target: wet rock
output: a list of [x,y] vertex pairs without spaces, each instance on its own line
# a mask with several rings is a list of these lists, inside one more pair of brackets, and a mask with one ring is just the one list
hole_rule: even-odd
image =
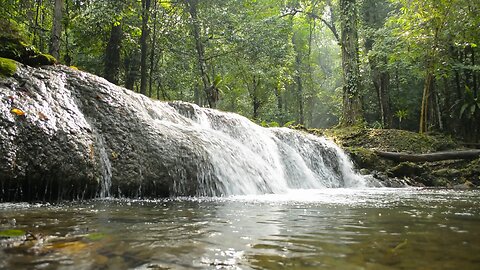
[[[188,138],[189,134],[176,130],[163,129],[163,132],[150,128],[151,124],[145,121],[145,117],[139,117],[143,112],[139,105],[151,101],[109,84],[101,78],[60,66],[54,68],[34,69],[26,67],[19,68],[15,78],[8,78],[0,87],[0,183],[0,200],[6,201],[19,200],[33,201],[38,200],[77,199],[96,197],[103,182],[114,174],[115,180],[111,187],[112,194],[133,197],[142,195],[147,196],[168,196],[173,188],[173,181],[183,178],[188,179],[197,179],[196,175],[209,166],[206,153]],[[188,185],[175,187],[178,193],[192,196],[197,187],[194,180]],[[152,115],[147,120],[154,122],[154,117],[160,120],[162,115]],[[20,115],[11,112],[14,107],[24,113]],[[125,95],[130,104],[126,104]],[[176,138],[175,142],[167,138]],[[165,162],[157,162],[160,158]]]
[[476,187],[473,183],[469,181],[465,181],[464,183],[455,185],[453,187],[454,189],[463,190],[471,189],[475,189]]
[[425,173],[425,169],[421,166],[417,164],[410,162],[402,162],[388,171],[388,173],[396,177],[415,177],[420,176]]
[[362,175],[369,175],[371,172],[367,169],[363,168],[359,170],[359,173]]
[[166,103],[152,100],[144,96],[114,85],[99,77],[60,65],[35,68],[20,65],[14,77],[0,79],[0,187],[0,201],[23,201],[74,199],[83,199],[108,196],[138,198],[154,198],[172,196],[202,196],[285,192],[289,188],[349,187],[363,182],[360,176],[354,174],[348,157],[333,143],[323,138],[285,128],[265,129],[238,115],[201,108],[192,104],[180,102]]

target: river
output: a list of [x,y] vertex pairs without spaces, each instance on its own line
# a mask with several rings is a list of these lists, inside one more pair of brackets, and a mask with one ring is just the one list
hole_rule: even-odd
[[285,194],[220,197],[176,198],[157,200],[104,199],[60,204],[40,204],[6,203],[0,204],[0,231],[7,232],[14,230],[28,232],[26,236],[0,238],[0,269],[7,269],[477,269],[480,264],[480,192],[406,188],[402,189],[370,188],[366,189],[336,189],[292,190]]

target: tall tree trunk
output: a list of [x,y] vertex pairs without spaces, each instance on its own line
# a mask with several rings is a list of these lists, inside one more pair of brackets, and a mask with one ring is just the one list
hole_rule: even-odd
[[124,63],[125,68],[125,72],[126,76],[125,81],[125,86],[127,89],[134,90],[135,82],[137,81],[138,75],[139,66],[138,57],[138,51],[130,53],[125,59],[125,65]]
[[255,120],[257,120],[259,116],[259,111],[262,103],[261,102],[258,91],[259,90],[260,80],[255,77],[254,77],[252,81],[252,87],[251,85],[250,95],[252,99],[252,103],[253,113],[252,118]]
[[341,125],[346,126],[351,126],[363,121],[363,116],[360,99],[359,92],[360,81],[359,74],[358,37],[357,26],[357,15],[356,0],[340,0],[341,20],[341,36],[342,58],[342,65],[344,82],[343,91],[343,110],[341,122]]
[[298,106],[298,120],[299,124],[304,124],[304,93],[302,77],[302,54],[299,47],[297,37],[295,33],[292,38],[292,43],[294,44],[295,56],[295,68],[296,70],[294,78],[296,86],[296,98]]
[[213,85],[208,75],[207,70],[207,63],[205,57],[205,52],[204,45],[201,39],[197,8],[198,6],[198,0],[186,0],[186,1],[191,19],[191,24],[193,36],[195,41],[195,45],[197,58],[197,64],[202,82],[207,101],[210,108],[215,108],[219,97],[218,89]]
[[[477,75],[477,71],[475,70],[473,70],[472,75],[473,79],[472,82],[473,86],[473,90],[474,98],[477,98],[478,96],[478,92]],[[472,67],[475,67],[476,62],[475,61],[475,48],[472,46],[470,46],[471,52],[471,63]]]
[[115,84],[119,84],[120,60],[120,54],[122,35],[122,28],[120,22],[115,22],[117,23],[113,23],[111,27],[110,38],[107,44],[105,56],[104,77],[109,81]]
[[154,0],[153,13],[153,33],[151,41],[150,62],[149,82],[148,95],[150,98],[153,94],[152,85],[153,87],[153,74],[155,70],[155,53],[157,34],[157,12],[158,14],[157,6],[157,2],[159,1]]
[[72,59],[70,53],[70,41],[68,32],[70,21],[70,5],[69,0],[66,0],[65,5],[65,17],[64,21],[65,37],[65,52],[64,59],[65,65],[70,66],[71,64]]
[[300,57],[297,51],[296,61],[297,71],[295,76],[295,80],[297,88],[297,92],[298,110],[298,117],[299,124],[304,125],[304,99],[303,86],[301,74],[301,61]]
[[57,59],[60,59],[60,46],[61,40],[62,26],[62,22],[64,6],[64,0],[55,0],[54,11],[53,25],[52,30],[50,44],[49,53]]
[[38,36],[38,31],[40,27],[39,22],[42,10],[41,8],[43,1],[41,0],[37,0],[36,8],[35,23],[33,31],[33,45],[39,48],[40,47],[39,45],[40,41],[37,41],[37,38],[40,39],[39,34]]
[[427,73],[424,84],[424,88],[423,92],[421,109],[420,120],[419,132],[422,133],[428,131],[428,125],[429,121],[428,117],[429,107],[429,102],[431,93],[430,93],[432,89],[434,84],[434,80],[435,76],[434,76],[432,68],[428,68]]
[[[388,72],[380,69],[374,60],[370,60],[370,67],[372,75],[372,79],[377,95],[379,105],[381,120],[382,124],[384,128],[390,128],[392,124],[392,120],[391,105],[389,94],[389,88],[390,76]],[[384,62],[386,64],[386,58]]]
[[149,16],[149,12],[151,0],[142,0],[142,30],[140,39],[141,53],[141,62],[140,66],[141,70],[140,85],[140,93],[146,96],[147,92],[147,60],[148,48],[147,43],[149,32],[148,26]]
[[284,121],[283,116],[283,100],[282,93],[280,85],[277,85],[274,90],[275,90],[274,93],[276,98],[277,104],[277,122],[281,123],[282,125],[284,124],[283,121]]

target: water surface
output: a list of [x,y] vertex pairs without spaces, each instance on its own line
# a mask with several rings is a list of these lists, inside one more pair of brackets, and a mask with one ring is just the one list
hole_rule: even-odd
[[28,232],[26,236],[0,238],[0,269],[7,269],[479,269],[480,259],[480,192],[418,189],[343,189],[297,190],[282,195],[241,196],[222,198],[180,198],[151,201],[118,199],[97,200],[64,204],[0,204],[0,231],[17,230]]

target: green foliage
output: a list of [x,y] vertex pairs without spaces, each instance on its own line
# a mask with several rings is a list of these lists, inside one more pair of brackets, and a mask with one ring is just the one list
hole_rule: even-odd
[[469,119],[471,119],[477,114],[480,112],[480,99],[474,95],[473,91],[468,87],[466,87],[465,95],[463,103],[460,110],[460,117],[465,117]]
[[10,59],[0,57],[0,76],[3,76],[10,77],[14,75],[17,69],[17,66],[15,61]]
[[404,109],[406,110],[400,110],[396,111],[395,116],[400,120],[398,121],[402,122],[402,120],[406,119],[408,115],[408,110]]
[[[148,25],[148,74],[152,97],[164,100],[184,100],[204,106],[207,102],[201,70],[206,74],[208,86],[217,89],[219,93],[217,108],[242,114],[266,125],[284,125],[303,122],[304,126],[325,128],[337,125],[342,114],[343,102],[342,54],[339,38],[342,18],[351,16],[340,9],[340,1],[289,0],[285,1],[261,0],[219,0],[197,1],[197,19],[192,20],[187,0],[169,1],[152,1]],[[355,2],[358,13],[360,70],[359,79],[362,85],[358,90],[366,116],[366,126],[384,127],[377,89],[374,81],[377,70],[388,74],[387,88],[390,105],[389,119],[394,121],[393,126],[413,130],[417,129],[425,74],[431,71],[435,76],[435,94],[438,98],[438,110],[447,130],[480,134],[480,128],[469,130],[464,126],[480,126],[478,100],[480,67],[478,61],[480,38],[480,2],[475,0],[364,0],[345,2],[351,11],[355,9],[349,4]],[[126,85],[129,80],[133,89],[138,89],[140,70],[140,38],[142,30],[142,1],[76,1],[66,0],[66,4],[60,61],[67,56],[72,60],[70,64],[98,75],[104,75],[107,46],[113,26],[121,26],[119,85]],[[32,65],[53,64],[54,60],[38,51],[47,51],[51,34],[54,1],[13,0],[5,2],[0,10],[0,57],[8,58]],[[199,64],[198,49],[192,25],[196,25],[204,62]]]

